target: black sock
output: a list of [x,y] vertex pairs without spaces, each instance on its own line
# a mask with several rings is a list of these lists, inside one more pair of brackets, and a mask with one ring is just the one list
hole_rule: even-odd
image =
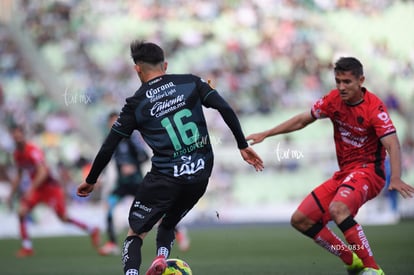
[[158,228],[156,240],[157,248],[157,252],[156,250],[157,255],[164,255],[167,259],[169,255],[172,248],[173,242],[175,238],[175,233],[174,228],[170,229],[167,229],[161,226],[158,227]]
[[338,228],[344,233],[349,229],[353,227],[353,226],[357,224],[357,223],[352,216],[348,216],[348,217],[339,224],[338,223]]
[[137,236],[128,236],[125,240],[123,246],[122,254],[122,258],[123,268],[125,275],[137,275],[139,274],[139,270],[141,263],[141,247],[143,242],[141,238]]
[[109,239],[111,242],[116,243],[116,237],[113,222],[112,214],[108,214],[107,217],[107,231]]
[[323,229],[324,225],[322,223],[318,222],[319,223],[315,223],[311,228],[310,227],[307,231],[303,232],[303,234],[313,239],[314,239],[317,234]]

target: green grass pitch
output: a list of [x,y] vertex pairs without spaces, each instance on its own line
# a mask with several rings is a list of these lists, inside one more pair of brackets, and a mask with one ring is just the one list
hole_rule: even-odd
[[[272,224],[264,225],[238,225],[194,227],[189,227],[189,234],[191,238],[191,249],[186,252],[181,252],[175,248],[170,256],[184,259],[189,263],[195,275],[222,275],[257,274],[261,275],[282,274],[347,274],[340,260],[314,244],[311,240],[300,234],[288,225]],[[20,244],[19,240],[13,239],[0,240],[0,275],[108,275],[123,274],[119,256],[102,257],[95,253],[87,236],[38,238],[33,240],[36,256],[25,259],[17,259],[13,256]],[[396,225],[370,226],[363,226],[367,235],[377,260],[387,274],[414,274],[414,221],[403,221]],[[145,272],[155,254],[154,231],[148,235],[143,247],[143,261],[141,273]],[[125,235],[121,235],[119,240],[123,240]],[[331,227],[339,234],[336,228]]]

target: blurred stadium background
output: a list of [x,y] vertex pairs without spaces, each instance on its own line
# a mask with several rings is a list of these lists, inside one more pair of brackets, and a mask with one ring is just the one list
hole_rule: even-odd
[[[414,185],[414,37],[408,29],[414,25],[414,1],[369,0],[233,0],[229,1],[139,0],[117,1],[102,0],[28,1],[2,0],[0,8],[0,164],[0,200],[4,203],[10,189],[5,174],[14,172],[10,156],[13,146],[6,128],[13,121],[25,124],[32,138],[45,148],[51,166],[66,188],[71,211],[104,227],[104,204],[102,199],[107,195],[114,177],[113,167],[109,166],[100,181],[100,187],[90,199],[76,198],[75,189],[83,178],[82,169],[95,155],[105,134],[107,113],[122,108],[125,97],[132,95],[140,84],[134,73],[129,55],[129,42],[135,38],[160,43],[166,51],[170,73],[191,72],[207,78],[238,112],[246,134],[270,127],[299,111],[307,110],[312,102],[335,86],[330,64],[341,55],[356,55],[365,65],[366,85],[386,102],[398,131],[403,151],[404,179]],[[266,170],[257,174],[242,161],[230,134],[215,112],[206,111],[216,156],[216,165],[207,194],[184,222],[189,223],[285,222],[303,197],[337,168],[329,121],[321,121],[297,133],[271,139],[255,147],[265,160]],[[361,223],[395,223],[400,218],[414,218],[414,200],[399,200],[398,213],[392,212],[385,190],[379,199],[368,203],[359,213]],[[37,235],[77,234],[56,221],[47,208],[40,207],[34,212],[32,234]],[[17,237],[17,216],[2,202],[0,208],[0,237]],[[129,205],[128,201],[118,207],[117,225],[124,229]]]

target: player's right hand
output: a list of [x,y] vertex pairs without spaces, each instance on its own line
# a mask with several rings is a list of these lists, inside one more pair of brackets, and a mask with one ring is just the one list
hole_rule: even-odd
[[242,157],[245,161],[254,167],[256,171],[262,171],[264,168],[263,161],[259,156],[251,147],[246,147],[248,148],[240,149],[240,152],[242,156]]
[[89,184],[85,182],[81,184],[80,184],[77,189],[77,195],[80,197],[85,197],[89,196],[89,194],[93,191],[94,187],[94,185],[93,184]]
[[414,197],[414,187],[406,183],[398,177],[393,178],[392,176],[390,184],[388,189],[391,190],[395,190],[399,192],[403,197],[405,199]]

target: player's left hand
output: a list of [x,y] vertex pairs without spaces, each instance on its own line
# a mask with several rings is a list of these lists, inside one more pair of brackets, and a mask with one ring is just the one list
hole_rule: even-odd
[[403,197],[404,198],[412,198],[414,195],[414,187],[405,183],[401,178],[391,178],[390,184],[388,189],[391,190],[395,190],[399,192]]
[[89,184],[85,182],[81,184],[80,184],[77,189],[77,195],[80,197],[85,197],[89,196],[89,194],[93,191],[94,187],[94,185],[93,184]]
[[264,165],[262,160],[258,155],[251,147],[246,147],[248,148],[241,149],[240,152],[242,156],[242,157],[246,162],[255,167],[256,171],[261,171],[264,169]]

